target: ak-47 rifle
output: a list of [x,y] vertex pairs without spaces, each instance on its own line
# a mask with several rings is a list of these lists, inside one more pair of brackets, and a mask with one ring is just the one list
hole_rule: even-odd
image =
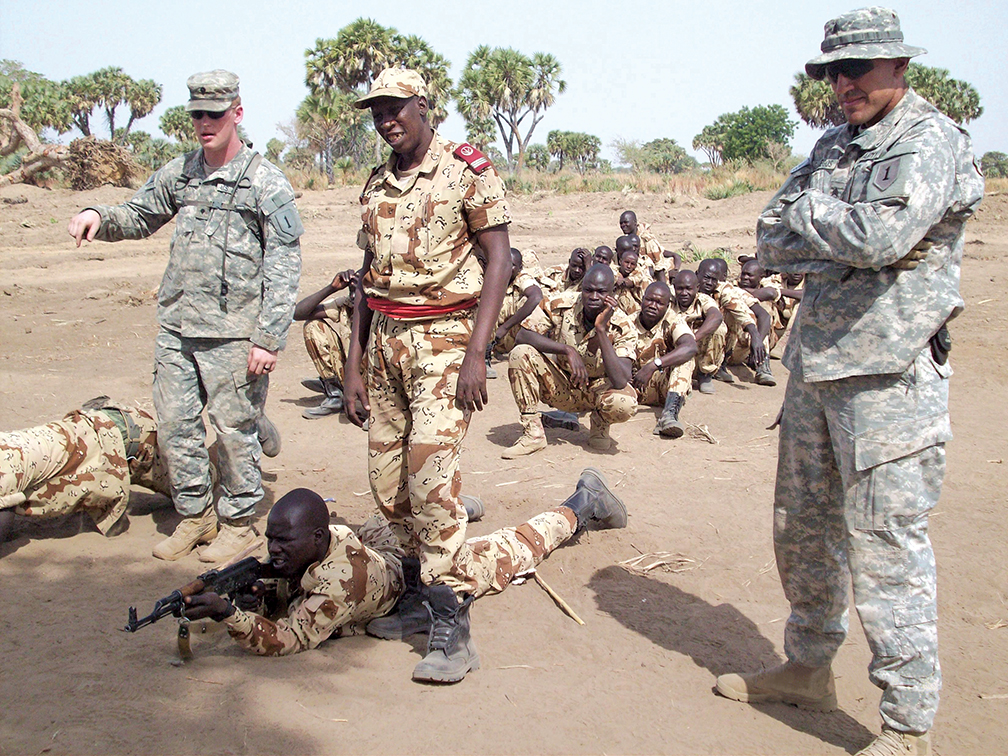
[[228,567],[208,571],[198,576],[195,580],[156,602],[153,611],[145,617],[138,619],[136,607],[130,607],[128,623],[123,630],[131,633],[170,615],[184,620],[185,598],[207,592],[211,592],[235,598],[243,594],[251,594],[253,585],[265,576],[264,570],[267,566],[254,557],[248,557]]

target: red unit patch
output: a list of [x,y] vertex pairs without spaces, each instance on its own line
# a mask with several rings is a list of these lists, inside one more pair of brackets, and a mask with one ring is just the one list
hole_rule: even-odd
[[478,150],[467,143],[462,143],[454,150],[453,154],[467,163],[472,170],[477,173],[481,173],[493,165],[486,156]]

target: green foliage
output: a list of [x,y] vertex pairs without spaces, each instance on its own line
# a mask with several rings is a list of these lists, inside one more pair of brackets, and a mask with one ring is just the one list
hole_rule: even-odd
[[338,158],[349,158],[355,166],[364,164],[369,158],[372,131],[369,127],[370,123],[367,112],[353,107],[358,95],[344,92],[324,91],[317,94],[310,94],[300,104],[296,113],[295,135],[297,142],[312,148],[318,157],[320,167],[331,183],[335,180],[336,162]]
[[281,154],[287,146],[284,141],[276,138],[271,138],[267,143],[264,157],[274,164],[279,165],[281,161]]
[[562,70],[560,63],[551,55],[537,52],[530,57],[512,48],[492,48],[482,44],[471,53],[455,90],[458,111],[465,121],[470,134],[486,136],[488,123],[496,124],[506,151],[508,164],[520,173],[525,160],[525,154],[535,128],[544,116],[545,112],[566,89],[566,82],[560,78]]
[[546,145],[537,143],[529,146],[526,152],[525,164],[534,170],[543,171],[548,170],[551,159],[550,151]]
[[981,167],[986,178],[1008,178],[1008,156],[1004,152],[996,151],[988,151],[981,158]]
[[717,248],[708,250],[700,249],[688,244],[688,248],[680,251],[681,260],[685,263],[698,263],[705,259],[722,259],[731,261],[733,256],[731,250],[723,248]]
[[[954,121],[963,124],[979,118],[983,111],[977,90],[968,82],[952,78],[948,70],[910,62],[906,74],[906,82],[921,96]],[[826,128],[844,124],[846,119],[836,100],[832,88],[828,82],[815,80],[802,73],[796,73],[795,83],[789,90],[796,109],[801,119],[813,128]]]
[[694,148],[701,149],[711,157],[711,165],[717,165],[726,161],[742,160],[750,163],[760,158],[769,157],[774,144],[789,145],[797,122],[789,119],[787,112],[783,106],[776,104],[768,106],[743,107],[739,112],[723,114],[693,139]]
[[86,75],[74,77],[62,83],[62,95],[70,111],[71,122],[85,137],[92,134],[91,118],[96,108],[104,114],[110,139],[116,140],[116,119],[120,108],[125,108],[129,114],[125,128],[120,132],[123,138],[130,132],[134,122],[148,115],[161,100],[163,86],[151,80],[134,80],[119,67],[107,67]]
[[672,138],[660,138],[644,144],[641,148],[641,154],[644,165],[651,171],[664,174],[679,173],[697,168],[698,164],[694,158],[686,153],[685,149]]
[[190,145],[153,137],[145,131],[137,130],[126,133],[124,129],[117,129],[117,141],[131,151],[137,163],[151,171],[156,170],[172,159],[187,152]]
[[191,117],[183,105],[176,105],[165,110],[159,118],[159,127],[164,134],[180,143],[196,145],[196,140]]
[[753,192],[757,190],[749,181],[742,179],[733,179],[723,184],[718,184],[711,186],[704,191],[704,195],[707,199],[714,200],[720,200]]
[[24,68],[20,61],[0,60],[0,107],[8,107],[12,104],[11,97],[13,86],[16,82],[20,89],[22,100],[20,115],[23,121],[37,133],[50,128],[58,134],[66,133],[71,127],[70,110],[64,99],[61,85],[47,79],[42,75]]
[[556,158],[558,162],[558,171],[562,171],[565,165],[572,165],[582,176],[586,170],[598,168],[598,153],[601,147],[601,143],[598,137],[586,133],[554,130],[548,133],[546,146],[549,154]]

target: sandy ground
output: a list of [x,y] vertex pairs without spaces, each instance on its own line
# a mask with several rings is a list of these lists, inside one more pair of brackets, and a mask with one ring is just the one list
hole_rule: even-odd
[[[718,444],[687,436],[673,443],[651,435],[656,411],[647,409],[613,432],[619,449],[605,456],[587,449],[587,419],[581,432],[549,431],[550,447],[532,458],[503,462],[499,453],[521,433],[506,377],[489,383],[491,403],[471,424],[463,457],[464,489],[484,496],[489,508],[474,534],[516,523],[565,499],[584,465],[602,467],[629,507],[631,522],[624,531],[590,532],[552,555],[539,572],[587,622],[576,626],[533,582],[481,600],[471,613],[483,667],[454,688],[421,687],[408,680],[425,640],[400,643],[354,638],[331,641],[315,651],[284,659],[257,659],[240,652],[212,622],[195,628],[195,661],[174,667],[174,621],[167,620],[132,636],[121,631],[130,604],[144,609],[201,570],[195,555],[169,565],[151,559],[150,549],[178,520],[166,499],[135,490],[128,533],[107,541],[82,517],[44,525],[19,521],[13,540],[0,548],[1,753],[658,753],[853,753],[878,732],[877,691],[867,680],[868,649],[856,619],[835,663],[841,710],[825,716],[778,705],[746,706],[711,694],[716,674],[755,669],[779,659],[786,611],[771,547],[771,509],[777,433],[766,430],[780,405],[786,371],[776,362],[777,388],[718,384],[716,396],[692,394],[682,417],[708,426]],[[969,226],[962,286],[968,309],[954,326],[952,412],[954,431],[943,500],[931,519],[939,569],[941,653],[945,684],[933,741],[944,754],[1004,752],[1008,697],[1008,538],[1004,527],[1005,433],[1008,411],[1005,286],[1008,275],[1008,199],[995,195]],[[83,194],[8,186],[0,199],[27,198],[26,204],[0,204],[0,430],[47,422],[99,393],[149,404],[155,317],[154,293],[166,262],[170,228],[145,241],[74,248],[64,229],[77,207],[126,199],[129,191],[109,189]],[[752,250],[755,217],[769,196],[764,193],[719,202],[619,193],[603,195],[538,195],[514,200],[513,244],[536,249],[546,263],[561,262],[573,246],[614,242],[620,210],[635,209],[665,243]],[[283,452],[265,463],[267,498],[259,510],[261,528],[272,500],[295,486],[309,486],[334,499],[334,518],[362,523],[371,508],[365,470],[365,436],[342,419],[302,420],[301,409],[318,400],[298,384],[313,371],[294,328],[270,392],[269,412],[283,432]],[[299,201],[305,225],[302,294],[319,288],[335,271],[355,264],[355,189],[308,193]],[[633,575],[616,564],[641,552],[670,551],[693,560],[687,571]]]

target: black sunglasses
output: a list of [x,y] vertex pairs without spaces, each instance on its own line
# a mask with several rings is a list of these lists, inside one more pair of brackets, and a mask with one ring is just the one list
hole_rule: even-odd
[[840,74],[843,74],[845,78],[851,81],[855,80],[863,76],[874,69],[874,61],[869,59],[845,59],[826,64],[825,69],[826,75],[831,82],[836,83]]
[[212,120],[218,120],[224,116],[230,109],[229,107],[227,110],[218,112],[201,110],[194,110],[189,112],[192,120],[196,121],[206,117]]

